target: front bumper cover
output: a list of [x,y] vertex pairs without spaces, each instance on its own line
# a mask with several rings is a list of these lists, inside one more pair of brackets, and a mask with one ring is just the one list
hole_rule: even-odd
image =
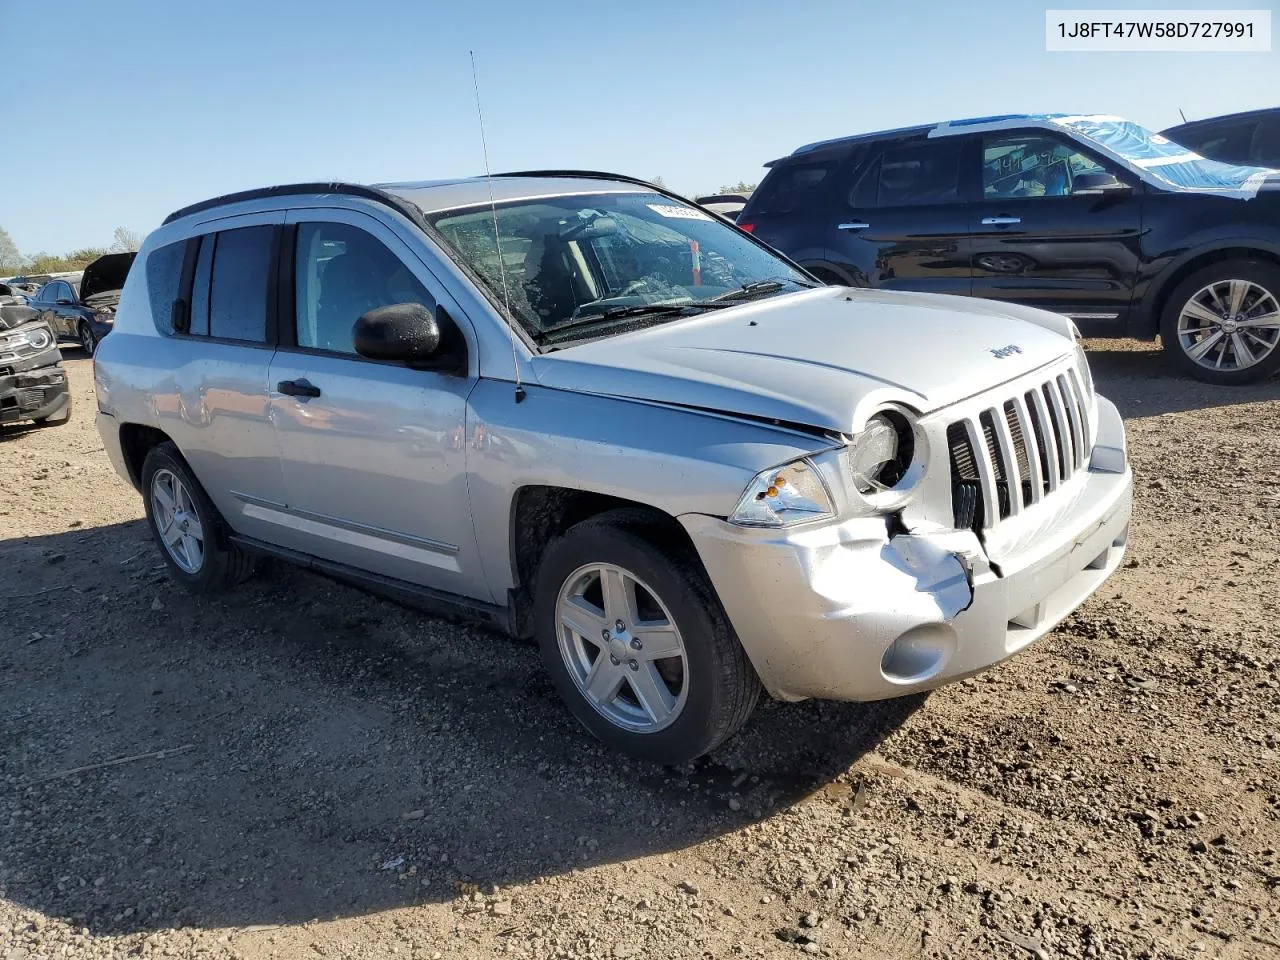
[[915,531],[891,536],[884,517],[869,517],[794,531],[753,530],[700,514],[679,517],[699,553],[738,636],[767,690],[778,699],[874,700],[930,689],[982,671],[1019,651],[1051,629],[1096,590],[1121,563],[1129,530],[1132,477],[1124,459],[1124,426],[1113,404],[1099,398],[1099,424],[1093,464],[1077,474],[1072,491],[1063,490],[1044,526],[1019,553],[1003,555],[995,565],[973,531]]
[[[0,424],[58,418],[72,404],[65,370],[56,362],[51,366],[33,368],[29,366],[21,372],[0,376]],[[54,350],[55,357],[61,356]]]

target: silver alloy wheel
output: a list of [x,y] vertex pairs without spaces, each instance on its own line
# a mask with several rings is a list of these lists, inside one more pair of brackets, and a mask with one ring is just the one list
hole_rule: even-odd
[[180,569],[190,574],[197,574],[204,565],[204,539],[203,530],[190,493],[179,477],[170,470],[162,468],[156,471],[151,480],[151,496],[154,521],[169,554]]
[[1181,309],[1176,323],[1180,348],[1200,366],[1214,370],[1240,370],[1253,366],[1268,357],[1280,344],[1280,304],[1272,293],[1255,282],[1238,279],[1226,279],[1213,282],[1197,291]]
[[560,654],[581,695],[606,719],[628,732],[654,733],[667,727],[679,717],[688,697],[688,660],[680,631],[665,605],[654,590],[630,572],[613,564],[584,565],[567,577],[557,597],[557,635]]
[[91,327],[86,324],[82,324],[80,332],[81,345],[85,352],[92,356],[96,349],[96,339]]

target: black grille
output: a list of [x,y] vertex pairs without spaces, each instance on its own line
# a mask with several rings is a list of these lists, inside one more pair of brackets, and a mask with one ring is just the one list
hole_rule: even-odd
[[964,423],[956,423],[948,426],[947,435],[952,476],[953,510],[954,525],[958,529],[980,529],[983,517],[982,491],[974,453]]

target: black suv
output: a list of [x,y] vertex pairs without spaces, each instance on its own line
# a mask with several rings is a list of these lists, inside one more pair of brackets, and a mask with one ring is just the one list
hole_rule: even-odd
[[1260,168],[1233,166],[1187,154],[1185,148],[1130,122],[1107,116],[1022,115],[979,118],[811,143],[774,163],[738,219],[739,226],[791,256],[827,283],[979,297],[1027,304],[1068,315],[1087,336],[1161,337],[1167,354],[1187,372],[1210,383],[1242,383],[1262,379],[1280,367],[1280,174]]
[[1163,131],[1163,135],[1205,157],[1223,162],[1280,168],[1280,108],[1270,108],[1193,121]]

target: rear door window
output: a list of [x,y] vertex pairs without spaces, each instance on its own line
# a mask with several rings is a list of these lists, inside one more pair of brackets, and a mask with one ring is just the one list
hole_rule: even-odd
[[888,207],[960,202],[960,163],[962,143],[958,140],[949,140],[909,144],[888,149],[883,153],[874,176],[875,190],[875,207]]
[[239,228],[218,233],[213,244],[208,315],[210,337],[252,342],[267,342],[268,297],[270,292],[273,263],[272,251],[275,227],[264,225]]

